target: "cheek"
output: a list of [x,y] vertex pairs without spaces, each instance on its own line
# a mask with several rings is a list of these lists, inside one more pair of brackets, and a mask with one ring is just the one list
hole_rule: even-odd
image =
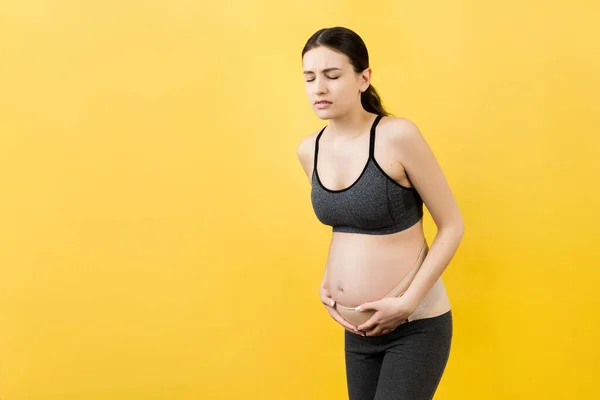
[[305,92],[308,97],[310,97],[312,94],[312,89],[310,85],[311,84],[305,83]]
[[356,97],[358,97],[358,93],[359,89],[351,82],[336,82],[336,86],[335,91],[337,97],[344,101],[344,103],[350,103],[354,102]]

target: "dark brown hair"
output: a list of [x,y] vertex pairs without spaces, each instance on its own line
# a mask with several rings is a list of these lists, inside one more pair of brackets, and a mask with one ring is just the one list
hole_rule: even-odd
[[[367,49],[365,43],[359,35],[350,29],[342,27],[322,28],[316,32],[309,38],[302,51],[302,58],[307,51],[322,46],[326,47],[343,54],[348,57],[353,68],[356,73],[360,73],[369,67],[369,58]],[[384,108],[380,97],[373,85],[370,85],[368,89],[361,94],[361,102],[364,109],[369,112],[379,115],[385,116],[390,115]]]

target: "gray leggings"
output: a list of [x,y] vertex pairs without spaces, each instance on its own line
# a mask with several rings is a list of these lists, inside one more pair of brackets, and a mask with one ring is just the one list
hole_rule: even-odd
[[344,340],[345,352],[347,387],[350,400],[432,400],[448,361],[452,339],[452,310],[439,316],[415,320],[402,324],[389,333],[378,336],[366,337],[346,331]]

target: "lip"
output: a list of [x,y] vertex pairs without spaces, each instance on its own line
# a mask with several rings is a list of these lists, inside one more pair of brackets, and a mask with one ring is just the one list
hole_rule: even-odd
[[332,103],[328,101],[322,100],[315,102],[314,105],[317,109],[325,109],[329,107]]

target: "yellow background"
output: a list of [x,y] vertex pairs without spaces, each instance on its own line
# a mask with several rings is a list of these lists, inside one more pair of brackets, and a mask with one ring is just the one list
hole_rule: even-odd
[[[600,115],[600,5],[591,1],[418,2],[408,1],[216,1],[21,1],[0,2],[0,396],[1,400],[41,399],[345,399],[342,328],[330,319],[317,297],[331,231],[316,220],[310,205],[309,186],[294,153],[300,139],[325,125],[312,111],[305,96],[300,53],[305,42],[317,28],[344,25],[360,33],[370,50],[373,81],[392,113],[416,121],[440,161],[464,215],[466,230],[460,249],[444,275],[454,312],[455,335],[450,360],[435,399],[590,399],[597,393],[600,352],[598,318],[600,272],[598,259]],[[436,233],[430,215],[425,216],[429,242]]]

